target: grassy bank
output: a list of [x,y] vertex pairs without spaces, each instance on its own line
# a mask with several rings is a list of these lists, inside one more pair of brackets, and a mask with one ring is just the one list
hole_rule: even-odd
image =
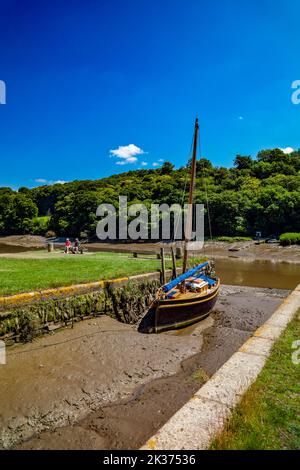
[[253,238],[249,237],[241,236],[219,236],[215,238],[216,241],[232,243],[237,242],[253,241]]
[[280,236],[280,243],[282,246],[286,246],[295,245],[295,244],[300,245],[300,233],[294,232],[288,232],[290,233],[285,233],[281,235]]
[[[20,257],[8,258],[10,257],[0,257],[0,295],[6,295],[34,290],[63,286],[92,281],[109,279],[160,270],[160,261],[152,258],[133,258],[131,254],[115,253],[96,253],[85,255],[72,255],[40,253],[36,254],[32,252]],[[171,269],[171,260],[166,260],[166,267]]]
[[291,323],[275,345],[266,365],[253,386],[249,389],[236,409],[225,430],[213,443],[212,448],[217,450],[252,449],[262,450],[273,449],[300,449],[300,364],[294,364],[292,360],[292,345],[294,341],[300,340],[300,310],[297,316]]

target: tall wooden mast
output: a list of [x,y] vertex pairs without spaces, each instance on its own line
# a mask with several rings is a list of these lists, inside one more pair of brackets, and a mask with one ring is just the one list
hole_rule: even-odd
[[189,190],[188,211],[186,222],[185,235],[184,249],[183,266],[183,274],[187,271],[188,260],[188,256],[187,243],[190,241],[192,232],[193,205],[194,188],[195,184],[196,170],[197,148],[198,138],[199,129],[198,118],[196,118],[194,131],[193,150],[191,169],[190,186]]

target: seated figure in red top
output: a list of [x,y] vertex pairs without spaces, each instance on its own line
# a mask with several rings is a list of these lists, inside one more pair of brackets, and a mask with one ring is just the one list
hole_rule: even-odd
[[67,238],[65,244],[65,250],[64,250],[66,254],[67,252],[67,255],[70,251],[71,246],[71,242],[70,242],[69,238]]

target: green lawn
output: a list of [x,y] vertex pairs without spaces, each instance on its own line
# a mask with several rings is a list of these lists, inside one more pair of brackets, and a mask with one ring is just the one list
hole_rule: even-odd
[[236,409],[225,430],[213,443],[212,449],[239,450],[250,450],[287,449],[294,450],[300,448],[300,364],[294,364],[292,360],[292,353],[296,351],[291,347],[294,341],[300,340],[300,310],[297,317],[290,324],[273,348],[271,355],[254,385],[249,389]]
[[[15,257],[0,257],[0,295],[6,295],[28,291],[68,285],[75,283],[81,283],[103,279],[109,279],[143,273],[148,272],[160,270],[160,260],[154,259],[133,258],[131,254],[115,253],[98,253],[79,255],[65,255],[61,253],[49,254],[45,252],[28,252]],[[166,267],[171,269],[171,261],[166,259]]]

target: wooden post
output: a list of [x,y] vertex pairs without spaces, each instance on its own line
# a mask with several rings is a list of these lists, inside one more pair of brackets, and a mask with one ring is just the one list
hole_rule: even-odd
[[174,280],[177,276],[176,263],[176,259],[174,249],[175,248],[171,247],[172,260],[172,264],[173,268],[172,271],[172,277]]
[[165,266],[164,247],[160,249],[161,259],[162,275],[162,284],[165,284],[166,283]]
[[182,248],[180,247],[176,247],[176,259],[182,259]]
[[48,251],[49,253],[54,251],[54,243],[48,243]]

